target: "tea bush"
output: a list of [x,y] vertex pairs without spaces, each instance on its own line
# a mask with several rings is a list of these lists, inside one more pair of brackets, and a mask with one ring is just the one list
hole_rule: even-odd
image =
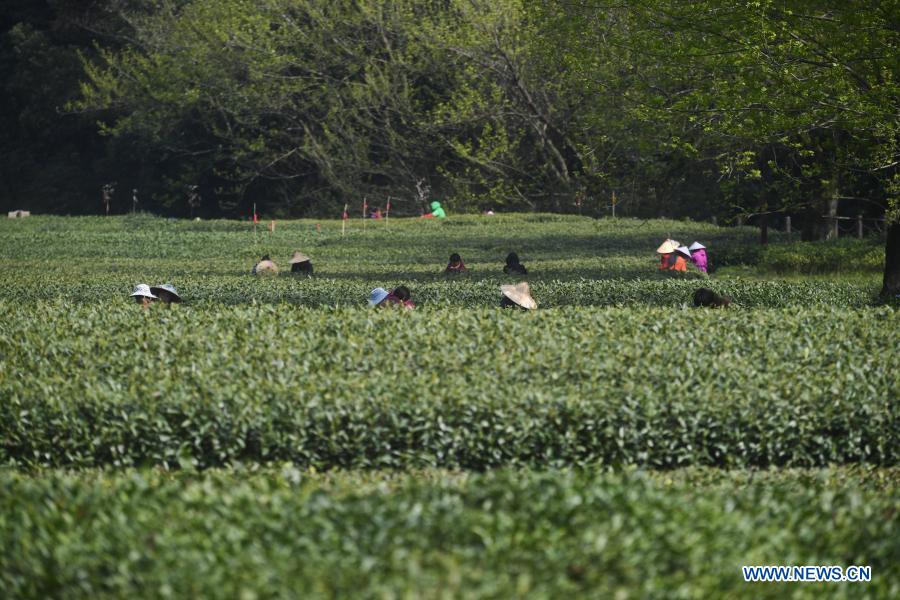
[[900,319],[894,309],[699,310],[679,308],[568,308],[521,313],[492,309],[452,309],[403,311],[260,306],[154,306],[147,311],[121,300],[108,306],[55,301],[19,305],[0,300],[0,398],[0,463],[22,466],[178,465],[185,461],[203,467],[244,462],[290,461],[319,468],[365,468],[438,466],[481,469],[505,465],[636,464],[662,468],[695,465],[738,467],[778,465],[811,466],[856,462],[895,466],[900,456],[900,356]]
[[845,272],[851,273],[864,272],[881,273],[884,268],[885,253],[883,240],[873,237],[861,240],[853,239],[843,239],[833,242],[819,242],[770,245],[762,251],[758,266],[765,271],[780,273],[798,273],[811,274]]
[[[501,471],[480,475],[447,473],[311,475],[289,466],[259,472],[237,471],[167,474],[156,471],[0,473],[0,589],[14,598],[175,597],[208,598],[269,597],[535,597],[748,598],[895,597],[900,593],[900,520],[896,514],[900,480],[897,470],[739,473],[696,471],[657,474],[637,472],[614,473]],[[743,583],[741,565],[871,565],[873,579],[867,583]]]

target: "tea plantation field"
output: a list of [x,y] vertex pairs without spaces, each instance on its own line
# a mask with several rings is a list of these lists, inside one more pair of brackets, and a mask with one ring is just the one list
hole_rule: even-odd
[[[468,216],[434,221],[351,222],[345,238],[339,221],[280,221],[272,234],[243,221],[169,221],[141,215],[107,218],[36,217],[0,223],[0,593],[4,597],[621,597],[896,597],[900,592],[900,322],[897,307],[874,303],[879,286],[878,239],[824,246],[790,243],[774,234],[771,248],[759,248],[754,230],[675,221],[601,220],[555,215]],[[745,584],[741,565],[872,565],[872,582]],[[654,250],[666,236],[707,244],[715,273],[659,273]],[[539,309],[532,312],[503,311],[498,306],[504,257],[518,251]],[[174,283],[186,301],[141,309],[128,297],[135,284]],[[365,302],[370,288],[409,285],[416,310],[370,309]],[[691,294],[702,285],[734,298],[727,310],[692,309]],[[294,249],[313,257],[314,278],[290,276],[287,261]],[[440,274],[451,252],[460,252],[471,273],[450,280]],[[249,270],[266,253],[283,268],[278,276],[257,279]]]

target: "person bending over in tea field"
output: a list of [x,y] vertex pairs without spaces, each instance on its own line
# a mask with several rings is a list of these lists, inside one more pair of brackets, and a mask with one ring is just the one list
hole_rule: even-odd
[[290,261],[292,274],[300,274],[310,276],[313,274],[313,268],[310,257],[298,251],[294,251],[293,255]]
[[678,245],[672,240],[668,239],[660,245],[656,252],[660,254],[660,259],[659,268],[661,270],[667,270],[671,269],[675,261],[674,253]]
[[469,272],[458,253],[454,253],[450,255],[448,264],[444,272],[447,275],[453,275]]
[[681,272],[687,272],[687,263],[691,258],[690,250],[685,246],[680,246],[674,251],[675,261],[670,270]]
[[131,296],[134,297],[137,304],[147,308],[157,297],[151,291],[147,284],[137,284],[135,287]]
[[274,261],[272,261],[270,257],[267,253],[261,259],[252,269],[252,274],[257,275],[274,274],[278,274],[278,268]]
[[528,272],[525,266],[521,264],[518,256],[516,252],[510,252],[506,259],[506,264],[503,270],[504,273],[510,275],[527,275]]
[[693,263],[701,272],[706,273],[708,272],[708,259],[706,249],[706,247],[700,243],[695,241],[689,248],[691,255],[691,260]]
[[523,310],[531,310],[536,309],[537,305],[531,295],[528,283],[524,281],[514,285],[500,285],[501,295],[500,308],[513,308]]
[[720,296],[713,291],[707,288],[698,288],[693,295],[693,301],[694,307],[711,307],[715,308],[720,307],[725,307],[729,306],[731,302],[731,298],[727,296]]
[[389,293],[384,302],[384,305],[398,305],[407,308],[415,308],[415,304],[411,300],[411,292],[406,286],[400,285]]
[[168,304],[175,303],[181,303],[182,299],[173,285],[168,283],[159,286],[155,286],[150,288],[151,293],[155,294],[161,302]]

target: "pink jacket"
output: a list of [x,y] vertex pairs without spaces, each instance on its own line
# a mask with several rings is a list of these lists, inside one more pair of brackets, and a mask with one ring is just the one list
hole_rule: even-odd
[[705,249],[699,249],[691,252],[691,260],[699,270],[705,273],[707,272],[708,261],[707,254]]

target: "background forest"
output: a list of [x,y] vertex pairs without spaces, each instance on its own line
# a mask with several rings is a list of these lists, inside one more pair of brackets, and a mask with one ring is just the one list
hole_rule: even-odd
[[145,210],[171,216],[247,216],[254,202],[267,217],[336,216],[346,202],[379,205],[391,196],[394,214],[419,215],[422,198],[445,200],[451,211],[530,210],[610,214],[614,201],[619,215],[757,221],[793,214],[806,239],[831,235],[840,223],[828,217],[865,215],[867,229],[877,229],[898,188],[898,2],[823,2],[660,2],[476,0],[261,0],[95,0],[13,0],[2,16],[0,122],[0,201],[6,207],[58,213],[104,213],[102,186],[112,184],[111,213]]

